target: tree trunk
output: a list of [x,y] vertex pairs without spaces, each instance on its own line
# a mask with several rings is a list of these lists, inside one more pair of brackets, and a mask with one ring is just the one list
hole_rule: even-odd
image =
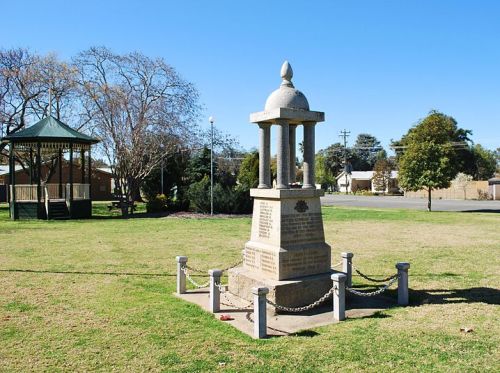
[[430,212],[431,212],[431,194],[432,188],[429,187],[428,190],[428,196],[427,211]]

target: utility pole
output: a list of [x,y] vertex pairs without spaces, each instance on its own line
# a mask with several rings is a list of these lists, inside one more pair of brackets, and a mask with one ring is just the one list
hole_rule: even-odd
[[347,163],[347,137],[349,137],[350,131],[346,131],[345,128],[342,132],[341,130],[339,137],[343,138],[344,146],[344,162],[345,182],[345,193],[347,196],[348,192],[348,179],[347,172],[348,174]]
[[214,137],[213,128],[214,122],[215,120],[213,116],[209,116],[209,121],[211,125],[211,148],[210,163],[211,161],[210,168],[210,175],[211,173],[210,181],[211,179],[210,188],[210,214],[213,215],[213,164],[213,135]]

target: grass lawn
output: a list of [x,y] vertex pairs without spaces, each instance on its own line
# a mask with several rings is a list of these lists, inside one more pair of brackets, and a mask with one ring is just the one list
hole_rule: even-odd
[[[326,238],[332,246],[334,263],[339,262],[339,251],[353,251],[355,265],[368,274],[386,276],[395,272],[394,265],[397,261],[410,261],[410,307],[394,308],[374,317],[350,320],[289,337],[256,341],[214,318],[197,307],[175,298],[175,255],[188,255],[190,265],[203,268],[223,267],[237,261],[250,232],[251,218],[209,218],[201,219],[157,218],[113,219],[101,203],[95,206],[96,219],[84,221],[10,221],[6,204],[0,206],[0,371],[201,371],[209,370],[306,372],[311,371],[363,371],[380,372],[398,369],[405,371],[500,371],[500,215],[484,213],[456,213],[323,207]],[[473,333],[462,333],[460,327],[473,327]],[[354,283],[364,283],[360,277],[354,277]]]

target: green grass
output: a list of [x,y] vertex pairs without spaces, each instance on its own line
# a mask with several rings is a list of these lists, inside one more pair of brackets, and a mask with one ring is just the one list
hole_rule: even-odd
[[[295,372],[320,371],[360,371],[381,372],[399,369],[403,371],[499,371],[500,301],[500,215],[483,213],[430,213],[407,210],[324,208],[325,235],[333,250],[333,263],[339,262],[339,251],[353,251],[355,265],[368,274],[384,276],[393,274],[396,261],[410,261],[411,306],[384,311],[375,317],[349,320],[290,337],[256,341],[214,318],[197,307],[175,298],[175,255],[188,255],[190,265],[204,268],[223,267],[236,261],[250,233],[251,218],[220,219],[142,218],[122,219],[115,213],[107,213],[106,204],[95,204],[95,219],[78,221],[9,221],[7,206],[0,206],[0,371],[178,371],[208,371],[222,369],[229,371]],[[463,326],[475,328],[472,333],[460,333]],[[354,277],[355,283],[364,283],[359,277]]]

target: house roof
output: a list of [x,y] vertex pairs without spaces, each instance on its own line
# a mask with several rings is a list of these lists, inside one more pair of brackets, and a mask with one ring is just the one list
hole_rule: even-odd
[[[373,177],[375,172],[373,171],[352,171],[350,174],[351,179],[360,180],[371,180]],[[393,170],[390,177],[394,179],[398,177],[398,171]],[[335,178],[338,179],[342,177],[345,176],[345,171],[343,171]]]
[[85,143],[96,143],[100,141],[98,140],[75,130],[52,116],[49,116],[29,127],[12,134],[3,137],[2,142],[38,141],[59,141]]

